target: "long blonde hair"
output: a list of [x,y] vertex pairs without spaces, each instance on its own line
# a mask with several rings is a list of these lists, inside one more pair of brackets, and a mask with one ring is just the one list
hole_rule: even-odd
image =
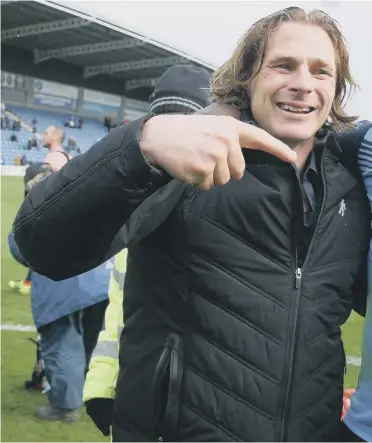
[[261,69],[267,50],[268,40],[271,33],[276,30],[285,22],[296,22],[320,27],[328,34],[335,48],[337,76],[336,81],[335,96],[330,113],[330,126],[335,130],[342,130],[352,127],[358,116],[348,116],[343,109],[352,92],[356,90],[357,86],[350,71],[349,60],[349,54],[346,43],[338,23],[323,11],[315,10],[308,12],[298,7],[288,7],[263,18],[252,25],[240,40],[231,57],[212,75],[211,92],[212,102],[218,102],[232,105],[239,109],[250,109],[250,101],[247,90]]

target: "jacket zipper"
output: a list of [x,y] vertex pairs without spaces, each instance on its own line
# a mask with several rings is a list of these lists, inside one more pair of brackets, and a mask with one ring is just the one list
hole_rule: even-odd
[[323,150],[321,162],[321,174],[323,189],[323,200],[312,237],[302,267],[298,267],[297,250],[297,239],[296,237],[295,258],[295,276],[294,286],[296,290],[296,302],[293,314],[295,316],[291,330],[291,341],[289,345],[290,349],[288,353],[289,361],[287,368],[286,393],[283,406],[280,426],[279,441],[284,442],[285,438],[290,400],[291,386],[292,380],[294,355],[297,338],[298,323],[301,297],[302,277],[312,249],[314,241],[324,209],[326,200],[326,188],[324,174],[324,166],[323,168],[325,150],[324,152]]
[[178,417],[178,412],[173,408],[177,407],[178,397],[181,393],[175,390],[176,384],[179,389],[181,385],[180,374],[180,370],[179,366],[182,365],[180,353],[180,337],[176,334],[171,334],[168,338],[166,345],[166,351],[162,353],[161,360],[159,363],[159,367],[163,369],[167,363],[169,369],[168,392],[167,398],[165,399],[166,403],[163,420],[164,420],[163,425],[167,426],[166,431],[167,435],[158,435],[157,440],[160,443],[167,440],[167,437],[173,436],[176,434],[177,426],[176,421]]
[[295,287],[296,289],[300,289],[302,277],[302,270],[301,268],[297,268],[295,272]]
[[[158,391],[160,388],[161,379],[163,375],[164,370],[166,369],[166,365],[169,359],[171,351],[167,343],[162,352],[155,371],[154,383],[153,387],[154,397],[154,410],[156,411],[155,416],[155,426],[159,425],[158,421],[158,417],[157,404],[159,400],[158,395]],[[157,441],[161,443],[164,439],[160,436],[158,436]]]

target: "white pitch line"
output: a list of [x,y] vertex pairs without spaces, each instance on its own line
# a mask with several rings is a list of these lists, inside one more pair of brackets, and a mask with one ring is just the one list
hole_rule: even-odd
[[359,357],[347,356],[346,358],[347,364],[355,366],[361,366],[361,358]]
[[[34,326],[30,325],[25,325],[17,324],[5,323],[7,324],[2,324],[0,327],[1,330],[8,331],[29,332],[36,332],[36,328]],[[354,366],[360,366],[361,364],[361,358],[359,357],[351,356],[347,356],[346,361],[347,359],[347,364]]]
[[36,332],[36,328],[34,326],[30,325],[25,325],[17,324],[5,323],[7,324],[2,324],[0,327],[1,330],[8,331],[28,332]]

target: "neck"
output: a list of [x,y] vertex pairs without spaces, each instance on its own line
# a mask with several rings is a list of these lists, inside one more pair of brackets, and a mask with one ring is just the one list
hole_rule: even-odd
[[290,148],[296,152],[297,156],[296,162],[295,163],[296,167],[300,170],[303,169],[310,154],[313,148],[315,142],[314,137],[311,137],[311,138],[300,143],[286,143],[284,140],[283,142],[287,144]]
[[63,152],[63,148],[60,143],[52,143],[49,148],[50,152],[60,151],[62,150]]

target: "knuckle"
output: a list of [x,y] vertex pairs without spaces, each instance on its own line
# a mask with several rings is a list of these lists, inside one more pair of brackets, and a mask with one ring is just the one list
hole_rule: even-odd
[[207,191],[211,189],[212,186],[208,184],[201,184],[200,187],[200,189],[204,190],[202,191]]
[[210,179],[206,179],[202,181],[196,186],[199,188],[205,191],[206,191],[212,188],[213,184]]
[[216,134],[209,134],[203,141],[201,151],[205,157],[207,159],[211,161],[215,164],[221,157],[225,155],[226,151],[226,148],[219,138]]
[[206,177],[207,176],[213,171],[214,167],[214,166],[211,162],[205,161],[193,161],[190,165],[187,171],[190,175],[196,176],[202,178]]
[[226,151],[223,146],[219,143],[215,145],[214,148],[211,153],[211,158],[213,161],[214,165],[219,162],[222,158],[226,157]]
[[205,132],[206,138],[205,142],[209,144],[213,143],[214,144],[217,142],[224,151],[227,151],[234,137],[234,132],[231,126],[225,124],[221,124],[217,127],[216,125],[212,126],[209,130]]
[[244,173],[244,168],[236,168],[234,171],[234,168],[231,172],[231,176],[234,178],[239,178],[243,177]]
[[245,162],[243,161],[233,161],[229,166],[231,176],[235,177],[234,178],[238,177],[242,177],[245,171]]
[[227,126],[221,126],[216,130],[215,134],[215,138],[223,144],[225,149],[227,150],[230,146],[234,138],[234,133],[231,127]]
[[226,176],[225,177],[221,177],[218,182],[219,184],[224,185],[228,183],[230,179],[230,177]]
[[194,175],[202,177],[207,174],[204,166],[202,163],[196,162],[192,162],[186,170],[187,174],[192,175]]

